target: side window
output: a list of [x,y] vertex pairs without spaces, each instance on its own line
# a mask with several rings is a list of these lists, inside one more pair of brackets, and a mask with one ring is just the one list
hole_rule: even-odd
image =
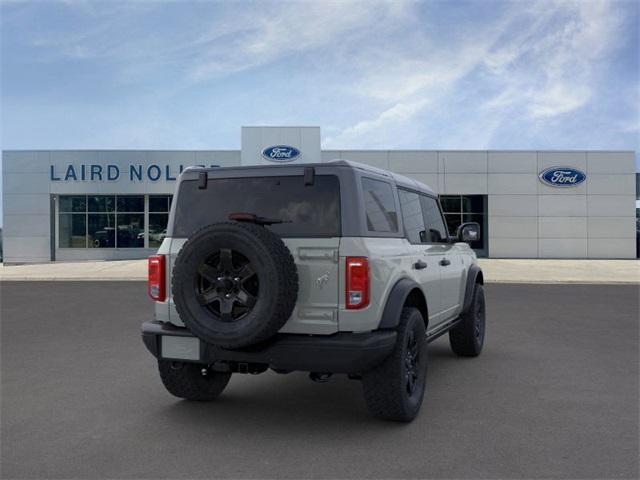
[[427,196],[421,195],[422,213],[423,211],[424,221],[427,233],[427,241],[431,243],[440,243],[448,241],[448,234],[436,199]]
[[386,232],[390,233],[398,231],[397,214],[391,184],[386,182],[367,178],[362,178],[362,184],[365,207],[367,226],[368,230],[375,232]]
[[401,189],[398,189],[401,207],[401,211],[406,235],[410,243],[415,244],[423,243],[426,239],[426,232],[424,219],[421,206],[420,196],[416,193]]

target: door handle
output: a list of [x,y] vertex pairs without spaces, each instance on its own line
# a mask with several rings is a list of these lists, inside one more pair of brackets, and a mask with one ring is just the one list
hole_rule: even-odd
[[428,267],[427,263],[424,262],[420,260],[419,260],[413,264],[414,269],[420,270]]
[[442,266],[447,266],[451,264],[451,261],[446,258],[444,258],[438,263]]

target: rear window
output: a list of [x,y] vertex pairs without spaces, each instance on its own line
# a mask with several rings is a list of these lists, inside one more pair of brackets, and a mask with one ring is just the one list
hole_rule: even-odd
[[216,222],[228,221],[231,213],[250,213],[262,217],[283,220],[284,223],[270,225],[266,227],[283,237],[331,237],[340,236],[340,210],[339,179],[333,175],[315,175],[314,185],[305,185],[303,176],[284,176],[216,179],[209,179],[207,189],[199,189],[197,180],[183,181],[180,186],[176,207],[173,235],[177,237],[188,237],[200,228]]
[[374,232],[392,233],[398,231],[398,226],[397,215],[395,209],[395,202],[391,185],[387,182],[366,178],[362,178],[362,186],[364,198],[367,227],[369,231]]

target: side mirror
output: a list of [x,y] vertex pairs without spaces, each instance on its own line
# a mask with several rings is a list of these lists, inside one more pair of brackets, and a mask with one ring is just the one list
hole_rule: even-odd
[[456,236],[458,241],[469,243],[475,241],[480,240],[481,237],[480,232],[480,225],[475,222],[468,222],[462,224],[458,227]]

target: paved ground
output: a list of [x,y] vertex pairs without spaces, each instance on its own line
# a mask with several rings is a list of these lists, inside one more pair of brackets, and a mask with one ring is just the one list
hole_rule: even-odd
[[[607,260],[511,259],[479,259],[487,282],[498,283],[632,283],[640,284],[640,260]],[[131,281],[146,280],[147,270],[147,260],[133,260],[131,261],[71,262],[58,262],[46,264],[0,266],[0,280],[19,281],[29,280],[52,281],[65,280],[69,281],[92,280],[106,280]]]
[[322,385],[309,382],[304,374],[247,376],[235,375],[224,395],[215,403],[201,404],[178,401],[164,391],[156,375],[154,362],[142,346],[138,333],[139,324],[152,314],[143,283],[71,283],[3,282],[1,287],[2,478],[198,478],[231,477],[254,478],[330,477],[367,478],[638,478],[638,407],[639,401],[638,288],[634,286],[487,285],[489,320],[485,353],[475,360],[453,357],[445,337],[432,345],[427,397],[420,416],[410,425],[381,422],[366,415],[358,382],[340,378]]

